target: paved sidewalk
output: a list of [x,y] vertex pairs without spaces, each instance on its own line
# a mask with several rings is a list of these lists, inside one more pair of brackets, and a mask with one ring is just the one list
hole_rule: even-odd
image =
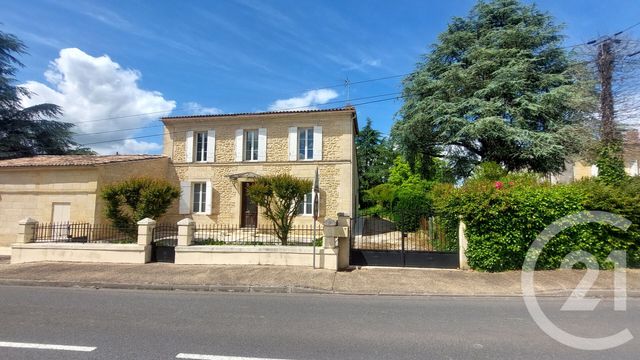
[[[315,270],[305,267],[265,266],[222,266],[182,265],[155,263],[142,265],[63,263],[34,263],[10,265],[5,261],[0,261],[0,285],[27,285],[137,289],[151,289],[207,291],[250,292],[305,292],[351,294],[459,296],[521,296],[520,272],[488,273],[454,270],[379,268],[363,268],[337,272],[326,270]],[[557,296],[568,296],[582,278],[585,272],[569,270],[552,271],[542,271],[535,274],[536,287],[538,295]],[[602,271],[592,290],[592,294],[605,297],[612,297],[613,273],[609,271]],[[640,270],[627,270],[627,289],[629,296],[640,297]]]

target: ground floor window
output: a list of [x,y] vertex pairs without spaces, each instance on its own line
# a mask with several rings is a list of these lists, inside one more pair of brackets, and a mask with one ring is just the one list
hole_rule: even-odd
[[312,215],[313,213],[313,193],[311,192],[306,194],[305,195],[304,200],[300,205],[298,208],[298,214],[301,215]]
[[193,191],[192,198],[192,213],[204,213],[206,210],[206,183],[202,182],[192,184]]

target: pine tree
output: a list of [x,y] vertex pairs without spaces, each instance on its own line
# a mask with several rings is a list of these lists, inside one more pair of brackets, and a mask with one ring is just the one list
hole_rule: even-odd
[[47,154],[92,153],[88,148],[77,148],[77,144],[72,139],[73,132],[71,130],[73,124],[53,120],[62,115],[62,109],[56,105],[46,103],[24,108],[21,104],[21,97],[30,97],[31,93],[26,88],[16,85],[15,75],[18,68],[23,66],[16,56],[26,54],[26,47],[16,36],[0,31],[0,159]]
[[495,0],[487,2],[480,1],[466,17],[453,19],[432,50],[404,82],[405,103],[399,113],[399,120],[394,126],[392,133],[403,153],[412,165],[420,163],[423,176],[428,177],[433,170],[433,157],[446,157],[459,176],[467,176],[474,165],[482,161],[494,161],[509,170],[526,169],[543,173],[563,171],[566,158],[581,150],[583,141],[588,135],[582,124],[590,112],[593,100],[591,83],[578,77],[580,67],[571,61],[562,46],[561,26],[555,24],[549,14],[541,11],[534,5],[523,4],[515,0]]
[[388,178],[389,174],[389,168],[392,166],[394,155],[389,141],[382,136],[381,132],[373,128],[371,119],[367,118],[365,126],[359,132],[355,140],[357,149],[357,165],[359,177],[360,204],[364,204],[364,193],[365,191],[385,182]]

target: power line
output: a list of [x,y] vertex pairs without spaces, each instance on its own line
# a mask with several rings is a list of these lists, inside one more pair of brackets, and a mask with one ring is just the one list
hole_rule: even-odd
[[[73,124],[78,124],[95,122],[128,118],[143,116],[160,114],[169,113],[176,110],[175,109],[168,111],[165,110],[161,111],[157,111],[142,113],[118,116],[103,118],[88,120],[73,122]],[[399,74],[375,78],[368,79],[357,81],[350,81],[349,84],[354,85],[373,82],[408,76],[412,73],[402,73],[404,74]],[[344,87],[346,85],[344,83],[326,86],[307,89],[301,92],[305,92],[330,88]],[[186,109],[188,106],[188,104],[176,109]],[[305,108],[303,106],[298,108]]]
[[[122,138],[89,143],[80,144],[80,146],[85,146],[101,144],[123,141],[128,140],[149,138],[153,137],[162,136],[166,133],[161,133],[159,134],[145,135],[133,137]],[[403,96],[397,96],[391,97],[381,99],[358,103],[352,104],[352,106],[358,106],[387,101],[400,99]],[[185,132],[185,130],[170,132],[168,134],[175,134]]]

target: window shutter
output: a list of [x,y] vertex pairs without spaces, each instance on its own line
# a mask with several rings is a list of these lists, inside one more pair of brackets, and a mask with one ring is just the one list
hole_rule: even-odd
[[323,149],[322,144],[322,127],[320,126],[314,126],[313,148],[313,160],[322,160],[322,153]]
[[265,128],[259,128],[258,133],[258,161],[266,161],[266,149],[267,133],[267,129]]
[[206,189],[205,210],[205,214],[207,215],[211,215],[212,213],[212,182],[207,180],[206,185]]
[[181,194],[179,204],[179,214],[190,214],[191,192],[191,183],[184,181],[180,182]]
[[240,163],[243,159],[243,129],[237,129],[235,133],[235,161]]
[[591,168],[591,176],[593,177],[597,177],[599,175],[599,171],[598,166],[594,164]]
[[634,160],[630,168],[630,176],[637,176],[639,175],[638,160]]
[[297,143],[298,132],[297,127],[289,127],[288,132],[288,153],[289,161],[296,161],[297,159],[297,154],[298,148],[297,150],[298,142]]
[[193,138],[194,132],[192,131],[188,131],[186,132],[185,151],[185,162],[193,162]]
[[210,129],[207,133],[207,162],[215,162],[215,131],[214,129]]

